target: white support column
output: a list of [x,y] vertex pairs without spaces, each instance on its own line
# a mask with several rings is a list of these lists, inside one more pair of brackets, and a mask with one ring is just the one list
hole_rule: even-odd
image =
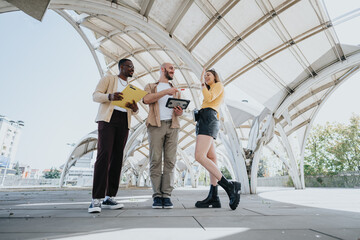
[[292,171],[292,179],[296,190],[297,189],[303,189],[300,181],[298,168],[294,153],[293,154],[292,148],[290,144],[289,140],[281,124],[277,124],[277,126],[276,126],[280,134],[282,142],[284,146],[288,156],[289,160],[290,167],[289,171]]
[[[269,150],[273,152],[273,154],[275,154],[283,163],[288,171],[289,175],[290,175],[291,179],[294,179],[295,178],[293,173],[294,171],[292,170],[288,160],[286,158],[282,157],[280,153],[268,146],[266,146]],[[305,184],[304,187],[305,189]]]
[[188,169],[190,175],[191,183],[192,187],[195,188],[196,186],[196,180],[193,167],[191,163],[190,157],[180,148],[178,148],[177,151],[178,153],[184,161]]
[[234,171],[235,175],[237,181],[241,182],[242,186],[242,193],[246,194],[250,194],[250,189],[247,174],[243,149],[242,145],[236,132],[236,130],[230,114],[226,106],[224,105],[220,108],[222,118],[220,121],[222,130],[220,132],[220,138],[224,145],[230,157],[230,161]]
[[[263,146],[268,143],[272,139],[274,132],[274,119],[267,109],[265,109],[253,122],[251,130],[250,129],[249,143],[251,138],[253,143],[247,147],[254,152],[251,166],[250,187],[251,193],[254,194],[256,193],[257,185],[257,178],[259,161],[263,151]],[[266,116],[267,116],[265,123],[261,127],[261,123],[262,123]]]
[[261,141],[260,144],[254,154],[254,156],[252,162],[251,173],[250,190],[252,194],[256,194],[257,184],[257,178],[259,162],[261,156],[264,143],[265,142]]
[[273,154],[277,156],[283,163],[287,169],[290,169],[291,168],[288,160],[287,159],[282,157],[279,152],[278,152],[270,147],[271,146],[266,145],[266,146],[269,150],[273,152]]
[[[142,176],[143,178],[143,173],[147,167],[149,163],[149,158],[143,158],[141,161],[143,162],[142,166],[138,171],[137,187],[138,186],[140,186],[140,181]],[[144,177],[144,181],[146,180]]]

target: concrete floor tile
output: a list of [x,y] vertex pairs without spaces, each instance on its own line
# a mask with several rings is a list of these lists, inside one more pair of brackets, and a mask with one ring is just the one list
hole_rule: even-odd
[[[174,209],[152,209],[152,189],[120,189],[116,200],[126,205],[122,210],[110,210],[104,209],[100,214],[90,214],[86,212],[90,203],[91,195],[91,189],[65,190],[56,189],[35,191],[27,190],[23,192],[16,190],[12,191],[8,190],[0,192],[0,239],[37,239],[41,238],[54,239],[116,239],[122,237],[138,239],[238,239],[356,239],[360,237],[360,214],[355,206],[355,211],[351,212],[351,207],[335,206],[335,210],[330,209],[330,205],[339,205],[350,202],[346,195],[347,191],[341,190],[341,196],[347,200],[342,203],[336,189],[321,190],[322,195],[327,193],[331,196],[337,196],[335,201],[328,201],[326,207],[317,207],[321,202],[318,195],[314,190],[310,191],[279,190],[279,194],[272,192],[266,192],[266,198],[258,195],[242,195],[239,207],[234,212],[229,208],[227,195],[223,190],[219,191],[222,207],[218,209],[199,209],[194,207],[195,202],[206,197],[208,190],[188,189],[175,189],[171,198],[174,205]],[[358,196],[359,191],[350,191],[349,197]],[[274,200],[277,195],[285,199]],[[314,208],[311,203],[317,204]]]

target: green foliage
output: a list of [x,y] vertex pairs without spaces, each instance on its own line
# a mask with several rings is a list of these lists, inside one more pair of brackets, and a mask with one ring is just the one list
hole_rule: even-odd
[[199,177],[199,183],[204,183],[202,184],[206,186],[210,184],[210,177],[208,172],[206,171],[208,170],[202,170],[201,172],[200,170]]
[[334,123],[332,124],[328,123],[324,126],[319,125],[314,127],[312,132],[308,138],[305,152],[304,165],[304,169],[305,175],[335,175],[340,172],[349,171],[360,171],[360,115],[353,115],[350,119],[349,125]]
[[266,169],[268,169],[267,163],[267,159],[264,157],[262,158],[261,158],[259,162],[258,169],[257,177],[266,177],[268,175],[266,171]]
[[221,172],[224,176],[226,179],[232,179],[232,177],[228,169],[224,167],[221,167],[220,172],[221,170]]
[[44,178],[49,179],[56,179],[60,178],[61,172],[55,168],[51,168],[51,170],[50,171],[45,173],[44,176]]
[[294,185],[293,181],[291,177],[289,177],[287,182],[286,185],[288,187],[294,187]]

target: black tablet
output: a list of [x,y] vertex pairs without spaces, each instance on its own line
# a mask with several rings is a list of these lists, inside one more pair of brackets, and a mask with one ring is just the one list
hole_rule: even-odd
[[166,107],[171,108],[173,108],[177,106],[180,106],[183,110],[187,108],[190,102],[190,100],[180,99],[174,98],[170,98],[167,100]]

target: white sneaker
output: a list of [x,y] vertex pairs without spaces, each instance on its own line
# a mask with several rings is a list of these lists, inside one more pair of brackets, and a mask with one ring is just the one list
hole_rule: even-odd
[[102,207],[104,208],[113,209],[111,210],[121,209],[125,206],[124,205],[120,203],[116,203],[118,202],[112,197],[111,198],[107,198],[109,199],[103,201],[102,203]]
[[88,212],[91,213],[100,213],[101,211],[101,203],[100,199],[93,199],[88,209]]

